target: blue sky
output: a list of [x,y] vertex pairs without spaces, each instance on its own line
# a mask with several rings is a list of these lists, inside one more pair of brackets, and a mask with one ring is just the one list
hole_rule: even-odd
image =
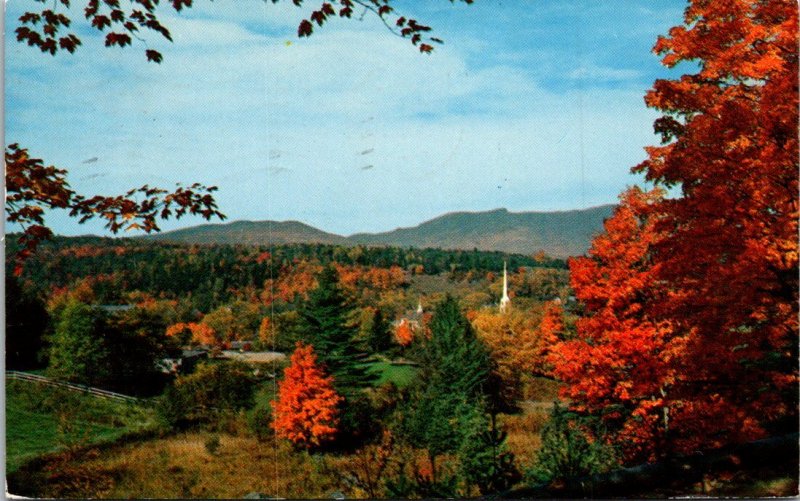
[[[166,187],[195,181],[219,186],[218,203],[231,220],[294,219],[340,234],[407,227],[449,211],[506,208],[513,211],[574,209],[614,202],[622,188],[641,181],[628,171],[644,158],[643,146],[657,142],[651,125],[657,113],[644,107],[643,95],[656,78],[674,77],[650,51],[657,37],[681,21],[685,0],[617,0],[479,1],[470,6],[446,1],[398,1],[397,10],[435,28],[433,34],[446,42],[430,55],[421,55],[406,41],[392,35],[376,19],[334,20],[307,39],[296,39],[296,26],[309,10],[258,0],[201,1],[180,15],[163,8],[162,20],[174,34],[172,45],[148,33],[147,44],[162,51],[165,60],[159,65],[145,62],[143,42],[124,49],[104,49],[101,38],[83,23],[79,1],[71,9],[84,45],[74,54],[46,55],[14,41],[15,18],[37,2],[12,0],[6,6],[6,143],[18,142],[47,162],[69,170],[71,186],[83,194],[117,194],[145,183]],[[59,234],[104,234],[101,223],[78,224],[64,214],[52,213],[47,220]],[[164,229],[200,224],[202,219],[184,219],[163,224]]]

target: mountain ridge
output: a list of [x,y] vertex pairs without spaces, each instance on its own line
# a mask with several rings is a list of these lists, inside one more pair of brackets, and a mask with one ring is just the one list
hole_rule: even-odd
[[615,206],[609,204],[582,209],[553,211],[524,211],[514,212],[501,208],[484,211],[459,211],[449,212],[425,221],[415,226],[399,227],[389,231],[373,233],[362,232],[344,236],[322,230],[297,220],[239,220],[226,223],[209,223],[136,238],[187,243],[223,243],[253,245],[308,243],[334,244],[347,246],[368,245],[451,249],[456,250],[469,250],[474,249],[525,254],[531,254],[542,251],[553,257],[565,257],[583,254],[589,247],[592,237],[601,231],[603,221],[610,216]]

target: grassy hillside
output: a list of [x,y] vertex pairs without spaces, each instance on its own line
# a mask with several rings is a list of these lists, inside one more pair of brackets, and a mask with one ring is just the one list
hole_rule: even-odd
[[42,454],[84,445],[114,441],[127,434],[144,431],[156,427],[156,420],[153,410],[139,405],[109,400],[90,395],[52,387],[29,381],[6,380],[6,441],[7,449],[6,468],[9,473],[18,469],[25,461]]

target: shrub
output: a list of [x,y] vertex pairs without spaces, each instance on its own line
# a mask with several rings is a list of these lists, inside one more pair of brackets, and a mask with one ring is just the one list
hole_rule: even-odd
[[580,416],[557,405],[553,409],[550,419],[545,425],[542,431],[542,446],[538,453],[533,466],[528,472],[529,481],[533,483],[547,483],[606,472],[618,464],[615,450],[604,439],[604,431],[598,419],[584,416]]
[[255,408],[249,415],[248,424],[250,430],[259,442],[263,442],[273,436],[273,431],[270,425],[272,418],[272,412],[271,408],[267,406]]
[[236,361],[212,364],[201,364],[194,373],[177,378],[171,387],[166,390],[159,402],[157,409],[163,421],[171,427],[182,428],[199,424],[217,424],[223,418],[242,409],[252,408],[254,401],[255,381],[250,367],[243,363]]
[[216,455],[217,452],[220,446],[220,437],[216,434],[212,434],[205,440],[204,445],[207,452],[212,455]]

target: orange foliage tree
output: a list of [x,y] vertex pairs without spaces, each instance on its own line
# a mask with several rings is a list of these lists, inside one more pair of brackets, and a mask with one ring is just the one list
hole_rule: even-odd
[[196,344],[210,346],[218,346],[221,341],[218,337],[216,331],[210,326],[204,323],[190,322],[186,323],[182,322],[168,326],[166,330],[166,335],[177,339],[181,342],[187,344]]
[[673,189],[673,197],[627,193],[621,207],[606,226],[606,234],[595,240],[590,257],[570,262],[576,296],[584,303],[587,315],[578,324],[578,338],[561,344],[552,356],[557,373],[571,384],[566,391],[576,408],[604,415],[627,448],[628,458],[652,458],[670,451],[685,452],[797,429],[798,289],[798,96],[797,9],[796,2],[740,0],[717,2],[691,0],[683,23],[658,40],[655,50],[670,67],[689,60],[699,70],[674,80],[658,80],[646,97],[647,103],[665,114],[654,123],[663,145],[648,148],[648,159],[634,169],[652,182]]
[[325,375],[318,363],[312,346],[298,342],[295,350],[291,357],[291,365],[284,370],[284,378],[279,384],[277,400],[272,402],[274,417],[272,424],[277,436],[288,439],[296,446],[309,449],[330,440],[336,435],[339,418],[339,405],[343,399],[334,389],[332,377]]
[[407,346],[411,344],[414,339],[414,333],[411,327],[409,322],[405,320],[401,320],[401,321],[395,328],[395,339],[398,344],[402,346]]
[[[655,48],[669,67],[684,61],[699,62],[699,72],[673,80],[658,80],[646,98],[648,104],[666,114],[655,123],[665,144],[647,149],[650,157],[635,169],[657,183],[679,187],[681,195],[659,202],[663,216],[657,228],[668,236],[655,245],[658,278],[671,291],[664,301],[653,305],[657,316],[671,321],[675,329],[687,338],[683,356],[677,368],[684,382],[672,389],[684,403],[672,422],[696,436],[706,435],[710,446],[739,438],[764,436],[783,417],[796,432],[797,398],[798,322],[798,56],[797,44],[798,14],[796,1],[781,0],[768,2],[738,0],[726,2],[694,1],[687,7],[684,25],[672,29],[668,37],[660,38]],[[692,439],[683,448],[691,448]]]
[[[573,409],[603,416],[629,460],[654,459],[658,442],[663,440],[669,424],[669,400],[674,371],[671,367],[669,343],[671,338],[669,326],[652,319],[644,309],[643,300],[656,299],[653,295],[658,288],[649,250],[659,236],[654,229],[657,218],[647,214],[653,202],[659,199],[659,192],[644,193],[635,188],[626,193],[614,215],[605,222],[605,233],[595,239],[587,257],[570,260],[571,282],[577,299],[583,303],[586,312],[576,323],[576,337],[555,344],[547,357],[555,376],[568,384],[562,392],[572,403]],[[558,336],[563,330],[560,305],[552,305],[539,328],[543,335]]]
[[124,230],[139,229],[149,233],[159,231],[158,219],[179,218],[187,214],[200,215],[206,219],[214,217],[226,219],[218,210],[212,194],[217,188],[204,186],[196,183],[186,188],[180,187],[171,193],[166,190],[145,185],[118,196],[94,196],[87,198],[71,189],[66,179],[67,171],[51,165],[46,167],[41,159],[31,157],[28,150],[16,144],[7,145],[5,153],[6,217],[8,222],[19,225],[23,231],[18,240],[21,247],[16,256],[17,260],[14,273],[20,276],[25,261],[36,249],[41,242],[50,238],[53,232],[45,225],[45,212],[54,209],[68,210],[70,216],[79,218],[81,223],[94,218],[103,218],[107,229],[114,233]]

